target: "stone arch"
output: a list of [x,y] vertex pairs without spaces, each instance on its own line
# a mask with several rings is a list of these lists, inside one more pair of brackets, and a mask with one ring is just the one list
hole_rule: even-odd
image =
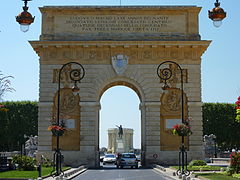
[[[145,114],[145,110],[142,106],[143,103],[144,105],[145,100],[145,96],[141,85],[137,82],[129,78],[126,78],[122,77],[120,78],[115,78],[110,80],[103,84],[99,90],[98,97],[99,97],[98,101],[100,102],[100,100],[105,91],[112,87],[120,85],[120,86],[124,86],[128,87],[134,91],[138,96],[140,101],[139,108],[141,116],[139,123],[141,124],[141,150],[142,152],[141,157],[141,161],[142,165],[145,165],[145,155],[143,152],[145,151],[146,147],[146,137],[145,139],[146,133],[145,125],[146,121]],[[99,119],[98,117],[98,127],[99,125],[100,117]]]
[[127,78],[116,78],[112,79],[103,84],[99,89],[99,96],[98,94],[99,99],[97,100],[100,100],[104,92],[108,89],[112,87],[120,85],[128,87],[134,91],[135,91],[138,96],[140,100],[140,102],[144,102],[145,100],[144,92],[143,91],[141,85],[140,85],[135,81],[131,79]]
[[[86,71],[86,75],[82,82],[80,94],[81,99],[78,107],[78,111],[80,126],[78,145],[76,147],[80,150],[70,151],[72,150],[64,151],[64,160],[68,165],[78,166],[82,164],[86,164],[90,167],[97,167],[99,158],[98,139],[99,100],[104,92],[109,88],[118,85],[124,85],[134,90],[138,95],[140,100],[142,131],[142,148],[144,156],[144,161],[146,165],[158,164],[173,164],[178,162],[178,151],[174,150],[169,150],[163,151],[160,142],[162,138],[160,134],[161,108],[161,102],[160,97],[162,93],[155,70],[160,63],[165,60],[173,60],[181,64],[187,77],[184,87],[188,98],[188,115],[193,118],[191,125],[194,134],[189,138],[189,155],[190,159],[203,159],[201,96],[201,57],[209,45],[210,41],[201,40],[198,25],[198,15],[201,8],[196,6],[166,7],[157,6],[155,7],[136,6],[128,7],[98,7],[97,12],[95,6],[91,7],[74,6],[70,7],[47,6],[41,8],[42,16],[42,32],[39,40],[35,41],[30,41],[31,45],[39,56],[40,70],[40,82],[38,128],[38,152],[39,156],[43,154],[50,158],[53,156],[51,139],[51,132],[47,131],[51,114],[53,102],[53,95],[56,90],[56,83],[53,77],[60,65],[72,61],[81,63],[84,67]],[[151,28],[143,21],[136,22],[128,30],[124,28],[116,28],[120,21],[114,23],[110,22],[109,15],[110,11],[112,17],[125,17],[145,19],[146,17],[150,21],[156,19],[160,21],[163,18],[167,18],[171,21],[166,21],[163,28]],[[126,71],[122,74],[117,74],[112,67],[112,57],[120,54],[128,56],[128,65]],[[87,18],[91,16],[101,28],[97,30],[94,28],[71,28],[76,25],[71,20],[74,16],[79,17]],[[128,25],[127,20],[122,25]],[[109,27],[105,28],[106,24],[111,24]],[[154,24],[160,24],[156,20]],[[90,20],[89,25],[93,25]]]

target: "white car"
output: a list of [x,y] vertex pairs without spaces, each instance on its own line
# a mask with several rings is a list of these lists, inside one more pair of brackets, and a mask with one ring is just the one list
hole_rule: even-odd
[[116,156],[113,154],[106,154],[103,159],[103,165],[104,165],[108,163],[114,164],[116,161]]

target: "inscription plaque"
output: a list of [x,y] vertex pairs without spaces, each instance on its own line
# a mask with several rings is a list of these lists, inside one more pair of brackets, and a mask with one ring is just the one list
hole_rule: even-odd
[[186,33],[186,24],[185,15],[74,15],[60,15],[55,17],[55,32],[58,33],[66,32],[69,33],[128,33],[126,32],[135,33]]

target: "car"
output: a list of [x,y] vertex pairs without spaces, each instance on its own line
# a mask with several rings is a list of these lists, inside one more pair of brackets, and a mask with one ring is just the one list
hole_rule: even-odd
[[138,161],[135,154],[133,153],[121,153],[123,154],[119,154],[117,158],[116,165],[117,168],[120,168],[118,167],[123,168],[125,166],[130,166],[131,168],[136,167],[134,168],[138,168]]
[[100,162],[103,162],[103,160],[105,156],[100,156]]
[[140,162],[141,160],[141,155],[136,155],[137,160]]
[[103,159],[103,165],[108,164],[106,163],[110,163],[114,164],[116,161],[116,156],[113,154],[106,154]]

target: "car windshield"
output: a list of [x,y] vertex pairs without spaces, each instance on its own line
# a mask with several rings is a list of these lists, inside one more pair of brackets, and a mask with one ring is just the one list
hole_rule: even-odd
[[122,157],[125,158],[136,158],[135,154],[122,154]]
[[107,158],[115,158],[115,156],[110,154],[104,156]]

